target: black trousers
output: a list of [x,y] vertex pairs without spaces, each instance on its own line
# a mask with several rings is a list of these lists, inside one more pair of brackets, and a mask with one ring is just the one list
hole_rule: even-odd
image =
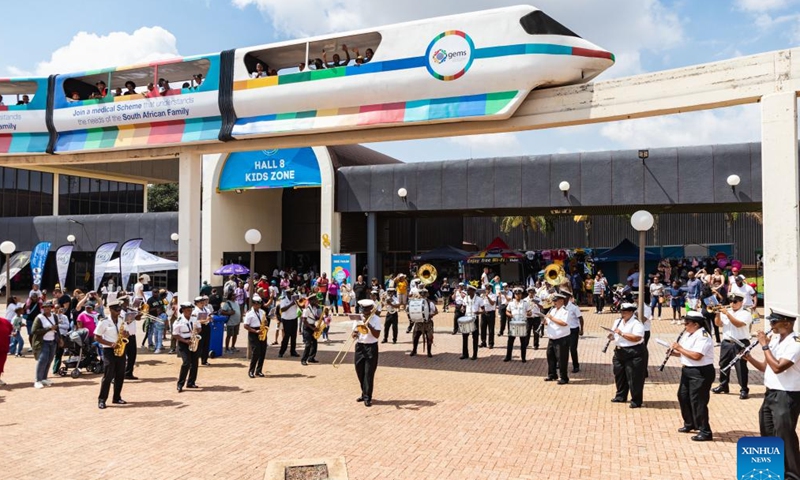
[[248,341],[251,351],[251,358],[249,368],[249,373],[263,373],[263,366],[267,348],[267,340],[262,341],[258,339],[258,334],[248,332]]
[[[526,352],[529,342],[530,337],[528,335],[519,338],[520,342],[520,347],[521,361],[526,363]],[[505,359],[512,360],[513,348],[516,337],[509,335],[507,342],[506,354]],[[530,331],[530,327],[528,327],[528,331]]]
[[570,344],[569,348],[571,356],[572,361],[573,369],[578,369],[580,365],[578,358],[578,344],[580,336],[580,328],[571,328],[569,337],[570,339]]
[[[473,353],[472,358],[477,360],[478,341],[478,337],[479,333],[477,328],[470,334],[462,334],[462,358],[469,358],[469,336],[472,335],[472,343]],[[477,322],[477,319],[474,321]]]
[[[527,332],[528,342],[532,334],[533,338],[533,346],[536,350],[539,348],[540,340],[539,328],[542,321],[541,317],[534,317],[532,318],[527,318]],[[527,341],[526,346],[527,348]]]
[[178,341],[177,348],[177,352],[182,361],[177,386],[182,388],[186,384],[191,385],[195,385],[198,370],[199,356],[199,345],[198,350],[193,352],[189,350],[189,345]]
[[54,359],[52,368],[52,372],[54,375],[58,372],[61,362],[64,350],[64,347],[59,347],[56,342],[56,347]]
[[304,352],[302,357],[302,361],[314,360],[317,353],[318,342],[314,335],[314,329],[304,327],[303,332],[304,348]]
[[[420,338],[423,336],[423,329],[418,327],[418,330],[413,333],[412,342],[413,346],[412,350],[415,355],[418,348]],[[431,334],[426,336],[425,343],[429,355],[431,352],[432,342],[433,322],[430,320],[430,330]]]
[[568,381],[567,365],[569,360],[569,353],[570,337],[568,335],[557,339],[550,338],[547,349],[548,377],[553,379],[558,378]]
[[126,362],[125,365],[125,376],[133,376],[133,372],[137,356],[137,344],[136,335],[130,335],[128,338],[128,343],[126,344],[125,353]]
[[597,313],[601,313],[604,308],[605,303],[605,299],[603,294],[594,294],[593,297],[594,297],[594,301],[596,312]]
[[485,346],[487,343],[487,333],[488,335],[488,346],[493,349],[494,343],[495,331],[496,311],[492,311],[481,314],[480,329],[481,345]]
[[458,333],[458,319],[466,314],[465,313],[465,312],[457,306],[456,306],[454,310],[453,319],[453,334]]
[[499,318],[500,322],[498,335],[501,336],[505,333],[506,325],[508,320],[506,312],[508,306],[504,305],[496,309],[499,313]]
[[645,344],[644,353],[644,377],[648,379],[649,375],[647,369],[649,362],[649,352],[648,348],[649,340],[651,336],[651,331],[645,331],[644,336],[644,346]]
[[[720,357],[719,364],[720,368],[719,381],[719,387],[724,388],[729,388],[730,370],[722,373],[721,368],[729,364],[743,348],[728,340],[721,342],[720,351]],[[741,392],[749,392],[748,383],[748,368],[746,359],[742,358],[734,365],[737,375]],[[750,341],[746,339],[741,341],[745,346],[749,345]]]
[[706,365],[701,367],[690,367],[684,366],[682,370],[678,393],[678,398],[685,427],[696,429],[701,433],[710,435],[712,432],[709,423],[708,405],[710,397],[710,391],[715,375],[714,365]]
[[[114,385],[113,400],[119,400],[121,397],[121,393],[124,381],[125,374],[126,360],[125,356],[118,357],[114,355],[114,348],[103,348],[104,375],[101,381],[101,388],[98,400],[105,402],[108,398],[111,383],[113,380]],[[133,344],[135,350],[135,340]],[[128,345],[132,345],[129,341]]]
[[374,383],[374,378],[378,363],[379,352],[377,343],[372,343],[368,344],[362,343],[357,343],[355,349],[355,368],[360,384],[363,399],[372,399]]
[[199,352],[199,356],[203,364],[207,363],[209,355],[210,347],[211,328],[210,323],[208,324],[202,325],[200,334],[202,338],[201,338],[198,350]]
[[279,355],[284,355],[289,345],[290,351],[292,355],[297,355],[296,346],[298,327],[298,323],[297,319],[281,319],[284,331],[279,352]]
[[398,313],[396,312],[391,314],[387,314],[384,325],[384,336],[383,340],[384,342],[388,341],[390,326],[392,330],[392,334],[393,342],[396,343],[398,334]]
[[759,414],[760,436],[775,436],[783,439],[785,448],[785,479],[800,479],[800,448],[798,444],[798,437],[796,431],[800,409],[800,392],[793,392],[767,389]]
[[613,371],[616,387],[616,391],[615,398],[627,400],[629,391],[632,402],[638,405],[642,405],[644,383],[646,366],[645,361],[646,346],[643,344],[630,347],[617,347],[614,352],[613,362]]

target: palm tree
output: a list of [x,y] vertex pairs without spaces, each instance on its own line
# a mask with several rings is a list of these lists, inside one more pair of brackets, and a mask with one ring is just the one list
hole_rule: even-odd
[[523,231],[523,242],[522,249],[527,251],[528,239],[528,231],[537,231],[543,233],[553,231],[554,227],[553,218],[544,216],[508,216],[504,217],[494,217],[493,220],[500,223],[500,231],[507,234],[514,230],[521,227]]

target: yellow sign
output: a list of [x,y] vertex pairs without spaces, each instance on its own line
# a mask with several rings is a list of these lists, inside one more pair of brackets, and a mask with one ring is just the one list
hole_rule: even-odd
[[331,245],[330,243],[330,239],[328,234],[323,234],[322,237],[323,248],[329,249]]

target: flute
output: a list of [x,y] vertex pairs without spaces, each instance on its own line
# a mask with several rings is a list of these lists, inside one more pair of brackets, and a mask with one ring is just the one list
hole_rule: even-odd
[[[758,341],[754,341],[746,347],[741,341],[732,337],[728,337],[731,340],[739,346],[744,348],[732,359],[730,363],[720,369],[720,373],[725,373],[729,371],[735,364],[752,351],[755,347],[760,345]],[[771,331],[766,334],[768,339],[772,337],[772,333]]]
[[[663,371],[667,363],[673,352],[673,348],[669,348],[667,351],[666,356],[664,360],[659,369],[659,371]],[[675,343],[679,343],[680,340],[686,331],[685,327],[679,334],[677,338]]]

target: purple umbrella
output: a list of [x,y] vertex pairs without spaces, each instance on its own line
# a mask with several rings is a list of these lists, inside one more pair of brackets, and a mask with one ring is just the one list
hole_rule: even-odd
[[246,267],[241,265],[235,264],[228,264],[215,271],[214,274],[223,276],[234,275],[244,275],[249,274],[250,270]]

